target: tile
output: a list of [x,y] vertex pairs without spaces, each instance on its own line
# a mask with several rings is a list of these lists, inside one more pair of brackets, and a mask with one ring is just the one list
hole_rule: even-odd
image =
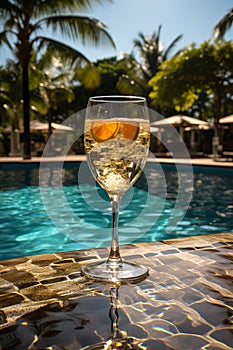
[[182,350],[192,350],[202,349],[215,350],[228,350],[233,347],[232,340],[232,309],[233,305],[232,276],[232,234],[228,233],[149,243],[139,243],[122,247],[122,256],[132,261],[138,261],[150,269],[149,277],[136,284],[128,284],[116,285],[91,281],[81,275],[81,266],[90,261],[108,256],[108,249],[94,249],[63,253],[51,254],[0,261],[0,338],[1,350],[12,348],[52,349],[70,348],[81,349],[86,346],[101,343],[103,349],[107,341],[112,343],[114,334],[125,348],[171,350],[177,349]]

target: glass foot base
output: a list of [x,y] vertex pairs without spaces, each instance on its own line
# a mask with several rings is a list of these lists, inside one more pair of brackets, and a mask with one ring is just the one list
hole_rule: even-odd
[[137,282],[145,278],[149,273],[149,269],[141,265],[136,264],[123,261],[122,266],[115,266],[111,267],[107,265],[106,260],[100,260],[95,262],[88,264],[82,267],[82,273],[89,278],[97,281],[114,282]]

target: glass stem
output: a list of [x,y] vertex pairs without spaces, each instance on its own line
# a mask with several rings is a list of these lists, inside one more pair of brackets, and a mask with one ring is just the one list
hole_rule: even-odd
[[121,266],[123,262],[121,257],[120,255],[119,246],[118,231],[119,213],[119,209],[121,198],[119,195],[110,195],[110,197],[112,208],[112,241],[111,248],[108,260],[107,261],[107,265],[114,268],[119,267]]
[[119,317],[118,308],[118,292],[119,286],[115,286],[111,288],[110,289],[111,306],[109,312],[109,316],[111,320],[111,328],[112,338],[113,340],[117,340],[120,336],[120,333],[118,327],[118,321]]

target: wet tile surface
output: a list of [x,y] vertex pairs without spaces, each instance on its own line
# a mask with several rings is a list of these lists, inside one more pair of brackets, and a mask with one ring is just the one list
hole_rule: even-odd
[[[186,350],[207,350],[233,349],[233,266],[232,234],[217,234],[169,241],[141,244],[122,247],[122,255],[125,259],[134,260],[149,267],[150,273],[146,279],[136,284],[111,285],[93,282],[83,277],[80,272],[81,266],[93,260],[108,255],[107,249],[63,253],[0,261],[0,350],[19,349],[138,349],[161,350],[165,349]],[[119,340],[111,346],[113,337]]]

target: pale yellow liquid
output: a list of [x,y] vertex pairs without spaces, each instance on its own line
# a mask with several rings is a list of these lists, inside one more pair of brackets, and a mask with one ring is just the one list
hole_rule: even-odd
[[[92,128],[93,121],[86,121],[85,126],[85,147],[87,159],[92,172],[98,183],[111,195],[117,194],[119,195],[123,194],[126,190],[134,184],[139,177],[145,165],[148,156],[150,135],[149,122],[137,118],[136,122],[139,127],[139,131],[134,140],[126,139],[119,128],[118,134],[107,140],[99,142],[93,137]],[[113,122],[126,123],[130,124],[133,121],[125,118],[121,119],[102,120],[103,123]]]

